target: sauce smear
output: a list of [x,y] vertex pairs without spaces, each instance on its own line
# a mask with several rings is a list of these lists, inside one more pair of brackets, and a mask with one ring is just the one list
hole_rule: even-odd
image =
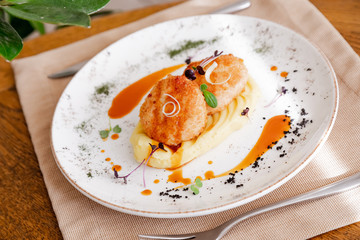
[[155,83],[174,71],[184,66],[185,64],[178,65],[166,68],[153,73],[145,77],[130,85],[124,89],[114,98],[111,106],[108,112],[108,116],[113,119],[121,118],[131,112],[139,103],[143,97],[152,87]]
[[174,171],[173,172],[172,174],[168,176],[168,182],[179,183],[184,183],[182,184],[187,185],[191,183],[191,179],[189,178],[183,178],[182,169],[178,169]]

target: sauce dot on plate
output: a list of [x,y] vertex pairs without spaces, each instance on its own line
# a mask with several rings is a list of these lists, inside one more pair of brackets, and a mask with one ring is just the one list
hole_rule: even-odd
[[101,150],[101,153],[104,153],[105,151],[106,150]]
[[116,132],[115,134],[112,134],[111,139],[115,140],[119,138],[119,136]]
[[272,71],[276,71],[278,68],[275,66],[273,66],[269,69]]
[[110,158],[109,157],[104,160],[109,161],[112,159]]
[[114,170],[118,172],[123,168],[119,165],[114,165],[112,168],[113,172]]
[[159,179],[155,179],[154,182],[156,184],[160,182],[160,180]]
[[210,160],[211,161],[208,161],[209,166],[210,165],[214,162]]
[[147,196],[152,194],[152,191],[148,189],[146,189],[142,191],[141,194]]
[[280,76],[283,77],[287,77],[288,76],[288,72],[284,72],[286,71],[282,72],[281,72]]

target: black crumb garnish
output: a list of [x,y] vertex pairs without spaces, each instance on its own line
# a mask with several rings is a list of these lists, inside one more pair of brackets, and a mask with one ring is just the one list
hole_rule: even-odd
[[263,117],[263,121],[264,120],[267,118]]
[[299,133],[299,129],[297,126],[294,131],[292,133],[297,136],[299,137],[301,134]]
[[307,68],[306,71],[311,71],[312,69],[311,68]]
[[186,65],[187,64],[190,64],[191,63],[191,59],[193,58],[189,57],[185,60]]
[[285,114],[289,113],[289,110],[285,110],[284,112]]
[[295,143],[295,139],[293,137],[291,141],[288,141],[289,144],[293,145]]
[[239,188],[245,186],[242,184],[238,184],[237,186],[236,184],[236,188]]
[[233,176],[229,177],[224,183],[225,184],[234,184],[235,182],[235,177]]
[[304,117],[301,122],[297,123],[298,127],[299,125],[301,129],[306,127],[306,125],[309,121],[310,120],[306,120]]
[[278,146],[277,145],[276,150],[281,150],[283,146],[281,145],[282,146]]
[[297,92],[297,88],[293,87],[292,90],[292,92],[296,94]]
[[287,155],[287,153],[283,153],[278,156],[281,158],[282,158]]
[[252,164],[252,168],[258,168],[259,166],[259,165],[258,161],[256,161]]
[[301,116],[304,116],[308,114],[308,112],[307,114],[304,108],[302,108],[301,110],[301,114],[300,112]]
[[283,81],[287,82],[291,80],[289,78],[284,78],[286,79]]
[[297,72],[299,70],[293,70],[293,72]]

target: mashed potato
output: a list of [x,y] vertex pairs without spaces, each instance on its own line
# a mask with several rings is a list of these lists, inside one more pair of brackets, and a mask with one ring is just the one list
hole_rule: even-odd
[[[219,144],[232,133],[243,127],[248,121],[248,117],[240,115],[247,106],[250,110],[249,113],[251,114],[260,95],[259,89],[254,80],[250,76],[243,92],[237,97],[223,110],[208,117],[205,129],[199,136],[192,140],[183,142],[179,148],[174,150],[165,145],[167,152],[160,150],[155,152],[148,163],[149,166],[157,168],[165,168],[170,169],[177,168],[185,164],[199,156],[205,153]],[[133,146],[135,159],[139,162],[148,157],[151,150],[149,143],[154,145],[159,143],[147,136],[141,124],[138,123],[130,139],[130,141]]]

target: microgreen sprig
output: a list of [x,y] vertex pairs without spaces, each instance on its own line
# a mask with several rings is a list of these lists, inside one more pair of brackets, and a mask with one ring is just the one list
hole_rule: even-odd
[[205,84],[201,84],[200,86],[200,90],[201,90],[205,98],[206,103],[211,107],[214,108],[216,108],[218,104],[217,100],[214,94],[208,91],[207,90],[208,86]]
[[200,178],[196,178],[195,180],[195,184],[190,186],[190,189],[193,191],[194,195],[200,194],[198,193],[200,192],[199,189],[200,188],[203,186],[202,182]]
[[150,146],[152,150],[151,151],[147,159],[145,159],[134,169],[129,173],[128,174],[123,176],[119,176],[117,171],[114,168],[114,176],[117,178],[122,178],[124,179],[124,183],[127,184],[127,178],[136,170],[142,165],[144,164],[143,173],[143,184],[145,189],[146,187],[145,174],[145,170],[148,163],[148,162],[153,154],[159,149],[166,151],[164,147],[163,143],[159,143],[158,146],[154,145],[153,145],[149,143]]
[[123,130],[118,126],[120,125],[116,125],[113,129],[111,126],[110,121],[109,124],[109,129],[99,131],[100,137],[103,139],[109,138],[108,137],[111,131],[113,131],[115,133],[119,133]]
[[283,86],[282,85],[281,90],[280,88],[277,92],[277,94],[271,102],[265,106],[263,107],[268,107],[275,103],[279,98],[287,93],[288,89],[287,89]]

